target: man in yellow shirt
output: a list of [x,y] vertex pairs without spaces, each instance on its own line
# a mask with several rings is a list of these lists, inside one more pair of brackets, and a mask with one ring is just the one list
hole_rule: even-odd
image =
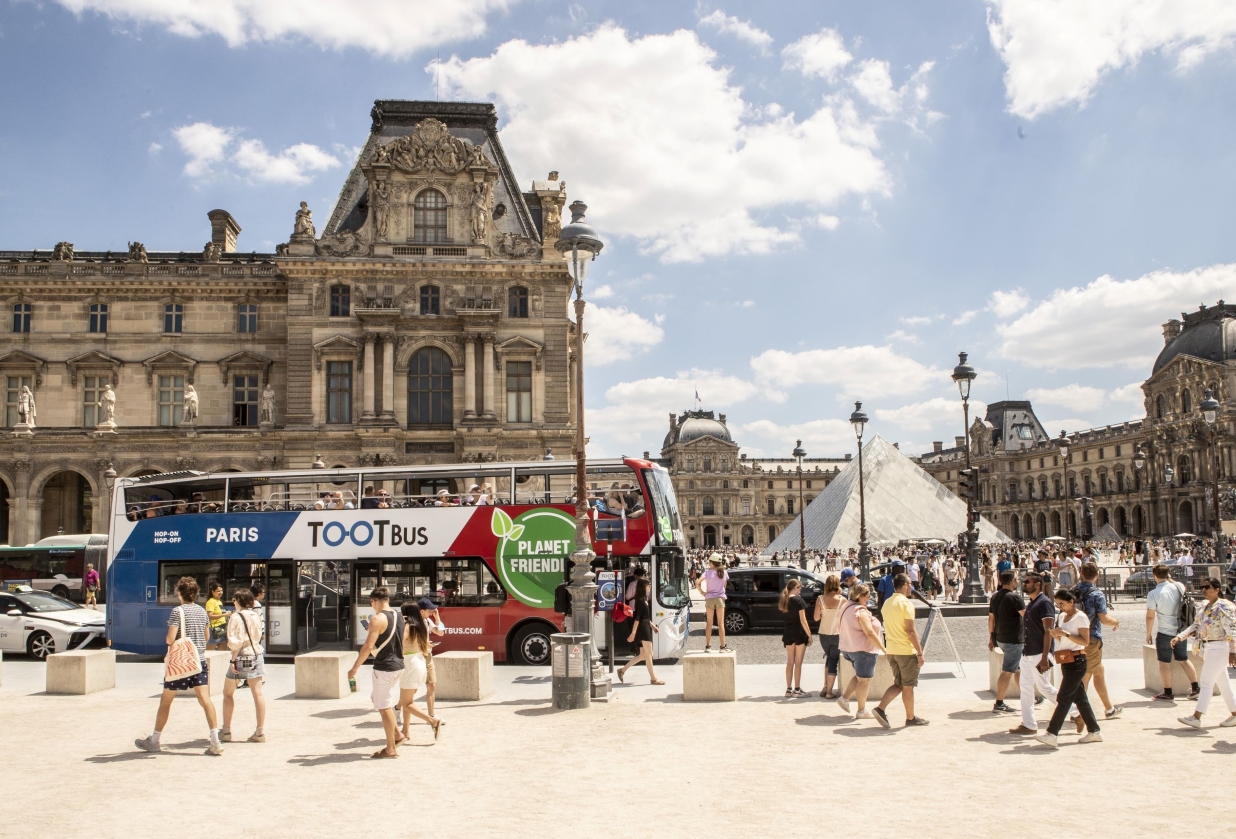
[[878,706],[872,711],[879,724],[887,729],[890,725],[886,709],[900,694],[906,711],[906,727],[927,725],[929,721],[915,715],[914,702],[914,692],[924,660],[922,647],[915,624],[915,611],[913,603],[909,598],[911,587],[908,575],[899,572],[893,579],[895,593],[885,602],[882,613],[884,619],[885,643],[893,676],[893,684],[885,692]]

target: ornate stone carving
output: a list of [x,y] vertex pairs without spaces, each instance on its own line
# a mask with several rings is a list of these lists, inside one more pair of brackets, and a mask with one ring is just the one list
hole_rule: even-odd
[[72,243],[63,241],[57,243],[54,248],[52,257],[53,261],[72,261],[74,257],[74,247]]
[[275,421],[275,395],[272,386],[268,383],[265,388],[261,397],[259,413],[260,413],[260,423],[266,423],[273,424]]
[[543,229],[543,238],[546,243],[557,239],[561,232],[561,205],[557,199],[551,199],[542,201]]
[[295,215],[294,228],[291,238],[292,241],[310,241],[316,238],[316,229],[312,220],[312,212],[308,207],[307,202],[302,201]]
[[289,245],[286,243],[278,243],[275,247],[275,255],[278,257],[285,257],[289,255]]
[[316,251],[318,255],[325,256],[344,257],[353,255],[360,251],[364,246],[362,239],[354,231],[344,231],[332,236],[323,236],[317,243]]
[[23,425],[31,429],[35,428],[35,419],[37,415],[37,408],[33,394],[29,386],[23,385],[20,393],[18,397],[17,410],[19,425]]
[[389,219],[390,189],[384,180],[378,180],[373,185],[373,195],[371,203],[374,213],[375,235],[378,240],[384,240],[388,237]]
[[389,164],[402,171],[413,173],[435,168],[447,174],[455,174],[466,168],[477,166],[492,168],[482,149],[465,140],[453,137],[444,123],[431,117],[420,121],[412,133],[376,149],[373,160],[374,164]]
[[203,249],[202,260],[206,263],[216,263],[220,261],[222,250],[222,246],[214,242],[207,242]]
[[98,420],[97,425],[101,427],[114,428],[115,424],[116,395],[110,383],[105,386],[103,393],[100,396],[98,404]]
[[144,263],[148,263],[149,261],[146,247],[141,242],[128,242],[128,258],[130,262]]
[[540,245],[532,239],[512,233],[504,233],[499,237],[499,252],[504,255],[516,259],[529,257],[540,253]]
[[199,399],[195,389],[192,385],[186,384],[183,396],[183,411],[181,424],[191,424],[197,418],[199,410]]
[[473,244],[481,244],[485,242],[492,200],[492,185],[487,182],[474,183],[471,191],[470,208],[470,214]]

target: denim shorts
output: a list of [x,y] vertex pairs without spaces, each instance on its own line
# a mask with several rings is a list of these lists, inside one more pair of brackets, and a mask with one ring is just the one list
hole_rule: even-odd
[[877,654],[859,651],[853,652],[842,651],[841,655],[854,666],[855,674],[858,678],[869,679],[874,676],[877,660]]
[[1173,635],[1164,633],[1157,633],[1155,640],[1157,659],[1160,663],[1169,663],[1174,659],[1183,662],[1188,661],[1188,648],[1187,639],[1180,640],[1173,648],[1171,642]]
[[820,644],[825,655],[826,669],[826,674],[834,676],[838,675],[840,653],[839,646],[839,635],[833,635],[819,634]]
[[997,642],[998,646],[1003,654],[1003,660],[1001,668],[1002,672],[1015,673],[1019,672],[1020,666],[1020,662],[1024,645],[1017,643],[1009,643]]

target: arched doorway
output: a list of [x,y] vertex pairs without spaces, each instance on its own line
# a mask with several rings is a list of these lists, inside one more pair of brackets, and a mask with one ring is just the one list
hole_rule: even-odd
[[8,486],[5,481],[0,480],[0,538],[2,538],[5,544],[11,544],[10,525],[10,496]]
[[1067,537],[1070,533],[1074,536],[1078,535],[1077,522],[1077,517],[1075,511],[1070,510],[1068,514],[1068,518],[1069,534],[1063,534]]
[[1061,530],[1061,519],[1058,511],[1054,511],[1050,514],[1051,530],[1051,534],[1058,536],[1062,535]]
[[1022,530],[1025,535],[1025,538],[1030,539],[1034,538],[1033,520],[1031,514],[1026,513],[1023,518]]
[[704,548],[715,548],[717,545],[717,534],[715,526],[711,525],[706,525],[703,530]]
[[741,529],[741,544],[745,546],[750,546],[754,545],[754,530],[751,526],[747,525]]
[[41,495],[42,501],[38,538],[43,538],[61,533],[74,534],[91,532],[95,499],[90,484],[84,476],[74,471],[62,471],[54,474],[44,483]]
[[1010,516],[1010,528],[1012,532],[1009,534],[1013,539],[1018,540],[1022,539],[1020,519],[1015,513]]
[[1117,507],[1114,512],[1115,528],[1120,535],[1125,536],[1129,535],[1128,522],[1126,512],[1123,507]]
[[1047,523],[1046,514],[1040,513],[1037,518],[1036,529],[1039,538],[1044,538],[1048,536]]
[[1101,528],[1109,523],[1109,513],[1106,507],[1100,507],[1096,512],[1096,527]]
[[1142,506],[1134,507],[1134,521],[1135,535],[1140,536],[1146,535],[1145,530],[1145,515]]
[[1191,501],[1187,500],[1182,500],[1179,506],[1177,524],[1178,532],[1184,532],[1193,533],[1195,525],[1194,520],[1193,507]]

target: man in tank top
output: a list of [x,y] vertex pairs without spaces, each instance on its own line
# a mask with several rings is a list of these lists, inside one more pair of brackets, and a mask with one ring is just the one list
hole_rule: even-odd
[[384,585],[372,589],[370,600],[375,615],[369,620],[367,637],[348,676],[352,680],[366,660],[373,654],[371,699],[374,707],[380,714],[387,742],[385,748],[371,755],[374,759],[398,757],[397,743],[400,738],[396,724],[395,709],[399,702],[401,672],[404,667],[402,650],[403,622],[400,613],[389,608],[389,591]]

